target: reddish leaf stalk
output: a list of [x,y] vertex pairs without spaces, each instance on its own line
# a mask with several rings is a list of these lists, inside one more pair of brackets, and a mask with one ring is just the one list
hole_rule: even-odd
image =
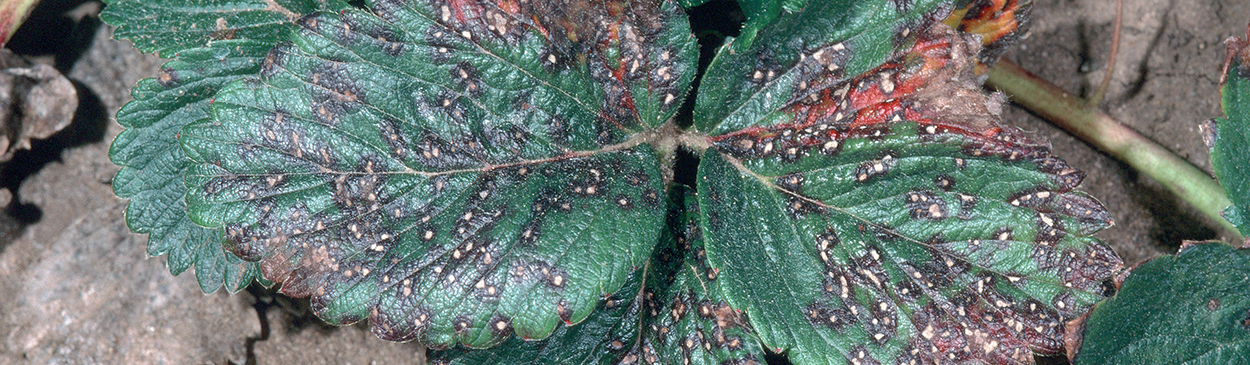
[[1017,103],[1097,148],[1128,164],[1132,167],[1164,185],[1167,189],[1202,212],[1239,241],[1243,239],[1235,227],[1221,216],[1220,212],[1232,204],[1223,188],[1205,172],[1169,150],[1101,112],[1082,99],[1067,92],[1005,59],[997,62],[990,71],[987,85],[1006,93]]
[[1104,97],[1111,81],[1113,77],[1118,53],[1121,35],[1123,6],[1123,0],[1117,0],[1116,16],[1114,21],[1113,28],[1112,42],[1104,75],[1102,80],[1095,92],[1089,100],[1089,105],[1095,107],[1100,104]]

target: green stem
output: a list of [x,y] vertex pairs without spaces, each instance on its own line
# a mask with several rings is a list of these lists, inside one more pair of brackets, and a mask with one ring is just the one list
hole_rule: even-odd
[[1090,105],[1084,100],[1067,92],[1011,62],[1003,59],[990,69],[987,85],[1008,94],[1014,101],[1097,148],[1106,152],[1164,185],[1169,190],[1185,201],[1189,203],[1222,227],[1239,242],[1243,240],[1237,229],[1220,215],[1221,211],[1232,204],[1223,188],[1205,172],[1158,144],[1108,116]]

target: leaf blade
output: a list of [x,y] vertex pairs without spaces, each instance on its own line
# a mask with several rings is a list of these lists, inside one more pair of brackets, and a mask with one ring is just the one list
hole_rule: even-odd
[[993,100],[979,92],[971,76],[976,50],[972,42],[938,26],[920,36],[912,51],[856,78],[831,86],[807,103],[795,103],[759,118],[757,125],[712,137],[700,166],[699,187],[704,226],[709,234],[708,259],[740,295],[730,294],[730,303],[745,310],[766,345],[797,363],[814,364],[839,362],[978,361],[993,363],[1032,363],[1032,352],[1057,353],[1062,349],[1062,320],[1077,317],[1102,297],[1100,283],[1118,272],[1122,263],[1108,247],[1086,235],[1110,225],[1110,218],[1097,200],[1072,191],[1084,175],[1049,154],[1049,146],[999,123]]
[[[512,335],[533,339],[548,337],[559,323],[572,324],[586,319],[602,294],[615,292],[652,249],[663,223],[662,181],[656,151],[647,142],[650,131],[670,119],[692,76],[693,44],[684,16],[673,2],[612,14],[613,7],[572,8],[575,13],[615,24],[616,33],[593,33],[557,18],[530,22],[531,13],[551,9],[497,7],[492,3],[409,3],[378,0],[370,12],[350,10],[304,17],[292,42],[280,45],[271,52],[259,78],[234,83],[214,99],[213,119],[184,128],[183,148],[196,163],[187,174],[189,213],[200,224],[225,228],[233,251],[248,259],[260,261],[266,277],[283,283],[284,294],[312,297],[314,312],[331,323],[346,324],[369,318],[375,333],[390,340],[418,339],[436,348],[460,344],[474,348],[494,346]],[[605,37],[604,48],[584,48],[552,34],[571,37]]]

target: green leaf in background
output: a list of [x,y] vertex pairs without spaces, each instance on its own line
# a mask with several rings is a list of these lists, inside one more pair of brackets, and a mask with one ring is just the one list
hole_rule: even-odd
[[132,91],[134,101],[127,104],[118,112],[117,121],[125,128],[113,142],[109,155],[113,162],[122,167],[113,181],[114,191],[119,197],[130,199],[126,214],[127,223],[134,232],[149,234],[148,254],[154,256],[168,254],[168,265],[172,273],[177,275],[194,265],[200,286],[206,292],[213,292],[223,285],[231,292],[241,290],[260,275],[256,264],[245,262],[221,248],[222,237],[221,230],[203,228],[192,223],[186,214],[185,191],[182,176],[190,162],[180,148],[176,137],[183,127],[193,121],[208,118],[208,102],[222,86],[243,76],[256,73],[270,45],[262,42],[246,41],[220,41],[208,47],[183,51],[178,59],[164,65],[158,78],[141,80]]
[[257,78],[233,83],[215,97],[212,119],[186,127],[180,141],[194,163],[186,175],[188,213],[198,225],[225,228],[230,250],[249,260],[260,260],[264,277],[283,284],[286,295],[311,297],[315,313],[332,324],[349,324],[368,318],[375,334],[390,340],[417,339],[436,348],[458,343],[475,348],[495,345],[512,335],[530,339],[547,338],[561,322],[567,325],[585,320],[604,294],[616,292],[651,253],[664,222],[664,185],[658,153],[648,144],[676,112],[693,77],[696,46],[683,12],[675,3],[630,2],[553,4],[540,2],[501,7],[492,2],[470,3],[375,1],[369,11],[349,10],[302,17],[297,36],[271,51]]
[[[836,40],[817,43],[800,38],[810,30],[759,36],[753,48],[719,56],[703,85],[718,90],[738,88],[741,92],[700,93],[694,125],[712,135],[699,167],[698,188],[709,263],[719,271],[721,287],[732,307],[743,308],[765,345],[797,364],[884,363],[1032,363],[1034,353],[1057,354],[1063,349],[1064,322],[1082,315],[1103,296],[1103,283],[1121,270],[1122,262],[1107,246],[1089,235],[1110,225],[1110,217],[1099,202],[1074,190],[1084,175],[1050,154],[1048,145],[1000,122],[1000,101],[981,93],[973,75],[979,43],[938,24],[909,31],[920,39],[900,51],[879,51]],[[871,59],[892,54],[899,55],[855,78],[841,73]],[[932,24],[944,14],[916,14],[917,24]],[[881,54],[860,59],[863,50]]]
[[464,365],[475,364],[598,364],[611,365],[642,364],[681,364],[704,365],[733,364],[763,364],[763,353],[742,312],[728,306],[718,284],[718,273],[707,265],[703,242],[697,223],[696,197],[683,188],[674,186],[670,191],[668,226],[644,270],[636,270],[621,290],[603,299],[599,309],[579,326],[559,328],[550,338],[538,341],[525,341],[514,338],[493,349],[436,351],[430,354],[431,363]]
[[141,1],[108,0],[108,5],[101,13],[101,19],[117,27],[114,36],[120,39],[130,39],[142,52],[154,52],[164,57],[174,57],[178,52],[206,46],[215,41],[236,39],[256,41],[272,45],[286,39],[290,24],[303,15],[326,9],[334,10],[346,8],[346,1],[336,0],[163,0]]
[[1132,270],[1115,296],[1092,311],[1086,324],[1084,340],[1074,364],[1250,364],[1250,288],[1250,250],[1235,248],[1220,242],[1186,244],[1176,256],[1167,256],[1153,259]]
[[[1205,140],[1209,148],[1214,172],[1233,204],[1223,212],[1224,217],[1234,224],[1244,236],[1250,236],[1250,184],[1250,170],[1245,168],[1246,162],[1250,157],[1250,67],[1250,43],[1243,39],[1231,38],[1226,41],[1228,52],[1221,81],[1222,106],[1226,117],[1214,119],[1203,126]],[[1250,39],[1250,29],[1247,29],[1247,39]]]

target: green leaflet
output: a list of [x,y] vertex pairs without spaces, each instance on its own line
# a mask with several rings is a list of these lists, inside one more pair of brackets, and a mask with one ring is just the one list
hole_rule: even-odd
[[1236,364],[1250,362],[1250,298],[1245,294],[1250,292],[1250,250],[1234,248],[1221,242],[1188,244],[1177,255],[1156,258],[1137,267],[1127,277],[1116,296],[1099,305],[1090,313],[1085,329],[1085,338],[1074,364]]
[[140,1],[110,0],[101,14],[101,19],[117,27],[115,38],[132,40],[136,48],[146,52],[154,52],[167,58],[176,56],[179,52],[206,46],[216,41],[235,39],[257,41],[271,46],[286,39],[290,24],[302,15],[325,9],[335,10],[345,8],[347,1],[333,0],[175,0]]
[[[1033,352],[1054,354],[1062,351],[1064,322],[1079,316],[1103,297],[1102,283],[1121,270],[1120,258],[1098,240],[1086,236],[1110,225],[1109,216],[1098,201],[1072,190],[1084,176],[1049,154],[1048,145],[1001,124],[990,99],[981,94],[971,75],[977,45],[940,25],[920,32],[914,46],[871,71],[847,81],[821,57],[834,48],[814,46],[792,47],[806,53],[770,69],[744,62],[720,74],[759,75],[764,86],[725,120],[697,119],[695,125],[713,132],[699,167],[698,187],[709,262],[720,271],[722,289],[732,306],[744,309],[765,345],[801,364],[946,362],[1031,363]],[[700,105],[732,105],[738,94],[702,94]],[[755,50],[792,40],[759,38]],[[696,114],[698,119],[726,114]]]
[[110,152],[111,161],[122,167],[113,181],[114,191],[118,196],[131,200],[126,212],[127,224],[135,233],[149,233],[148,254],[154,256],[167,254],[170,271],[177,275],[194,265],[201,288],[206,292],[213,292],[223,285],[231,292],[241,290],[260,275],[256,264],[244,262],[221,248],[221,231],[197,226],[187,218],[183,197],[186,191],[181,177],[190,162],[178,145],[177,134],[187,123],[208,117],[207,107],[211,98],[222,86],[245,75],[254,74],[260,67],[261,59],[271,46],[262,42],[242,41],[221,41],[209,47],[182,51],[178,60],[164,64],[160,78],[142,80],[132,91],[135,101],[127,104],[118,112],[117,120],[125,129],[113,142]]
[[[1212,164],[1215,173],[1233,205],[1224,210],[1223,215],[1239,229],[1243,235],[1250,235],[1250,226],[1246,220],[1250,215],[1250,173],[1243,167],[1250,153],[1250,69],[1246,69],[1250,61],[1250,46],[1246,40],[1232,38],[1228,41],[1229,49],[1221,85],[1222,105],[1226,117],[1215,119],[1205,125],[1206,141],[1210,150]],[[1250,32],[1246,38],[1250,40]]]
[[728,306],[720,291],[717,274],[707,264],[697,217],[696,197],[685,188],[676,185],[670,189],[668,225],[646,269],[635,271],[622,289],[601,301],[601,308],[579,326],[559,328],[549,339],[529,342],[513,338],[497,348],[482,350],[455,350],[432,352],[430,358],[434,364],[696,364],[763,364],[763,352],[741,312]]
[[[186,127],[181,142],[194,164],[186,174],[188,213],[198,224],[226,229],[230,250],[249,260],[260,260],[268,278],[283,283],[284,294],[311,297],[315,313],[332,323],[347,324],[368,318],[376,334],[391,340],[418,339],[433,346],[491,347],[513,334],[525,338],[547,338],[559,323],[572,324],[586,319],[602,295],[620,289],[630,271],[644,262],[662,228],[664,187],[657,153],[645,142],[652,130],[672,117],[692,78],[694,43],[682,12],[673,2],[650,8],[641,3],[624,13],[596,7],[565,8],[567,18],[549,17],[534,25],[531,14],[556,14],[543,3],[505,10],[486,3],[454,8],[442,2],[423,4],[379,0],[369,12],[350,10],[301,17],[298,36],[270,51],[260,77],[233,83],[215,97],[212,119]],[[610,33],[584,28],[586,20],[614,26]]]

